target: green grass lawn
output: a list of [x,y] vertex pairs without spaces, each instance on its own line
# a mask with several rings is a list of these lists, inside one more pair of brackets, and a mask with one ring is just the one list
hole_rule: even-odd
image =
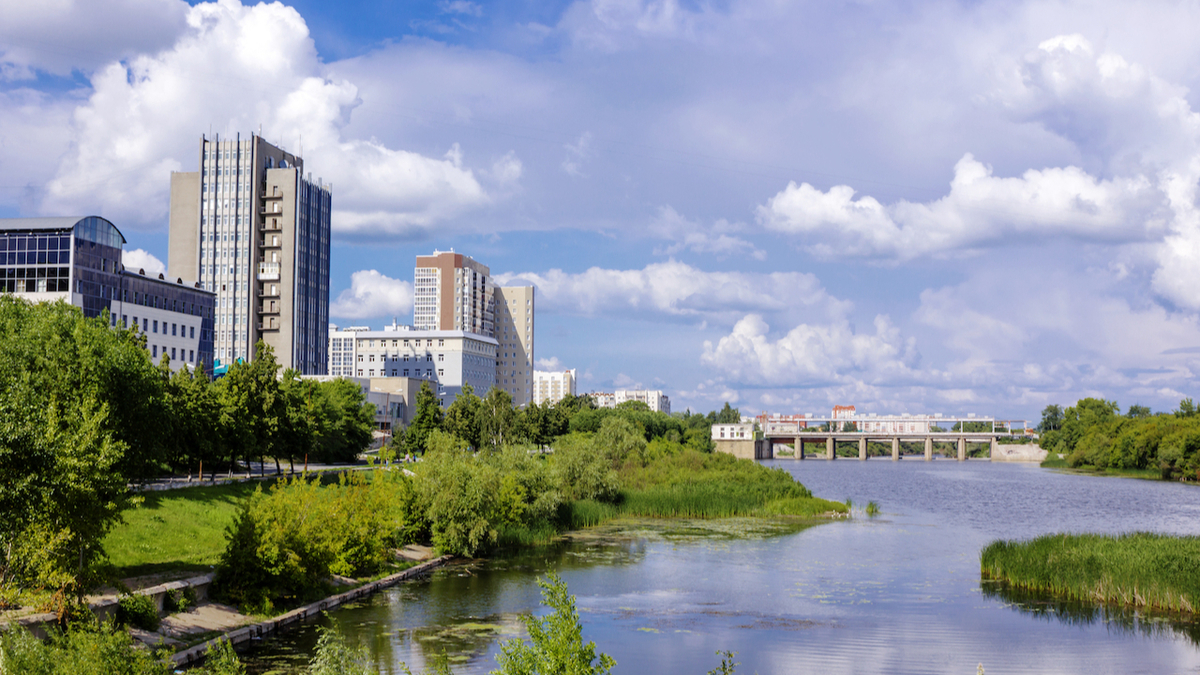
[[217,563],[225,547],[224,527],[233,521],[242,503],[255,489],[257,482],[245,482],[218,486],[186,488],[145,494],[143,504],[123,512],[124,522],[116,526],[104,540],[104,547],[119,578],[174,571],[205,571]]

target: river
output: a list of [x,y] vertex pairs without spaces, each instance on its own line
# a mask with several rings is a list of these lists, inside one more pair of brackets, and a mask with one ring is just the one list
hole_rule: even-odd
[[[737,651],[738,673],[915,673],[974,675],[981,663],[988,673],[1170,674],[1200,672],[1200,624],[1008,596],[979,581],[979,550],[995,538],[1026,538],[1050,532],[1123,532],[1139,530],[1200,535],[1200,488],[1181,484],[1064,474],[1029,465],[909,459],[765,461],[788,471],[820,497],[854,501],[856,517],[809,527],[783,526],[758,520],[645,522],[616,531],[587,532],[559,546],[443,568],[426,580],[397,587],[331,614],[351,640],[366,644],[381,673],[398,673],[401,660],[418,673],[434,654],[447,653],[456,673],[488,673],[502,640],[521,635],[520,614],[540,610],[536,577],[557,570],[578,600],[585,638],[617,659],[616,673],[705,673],[719,664],[718,649]],[[289,672],[308,660],[316,637],[316,626],[308,626],[260,643],[244,655],[251,673]],[[870,499],[881,505],[882,515],[870,519],[860,511]]]

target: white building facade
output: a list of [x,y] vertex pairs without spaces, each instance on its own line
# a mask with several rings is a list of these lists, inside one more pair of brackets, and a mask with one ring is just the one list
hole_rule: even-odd
[[645,403],[651,411],[660,412],[670,414],[671,410],[669,397],[660,390],[637,390],[619,389],[611,393],[603,392],[593,392],[589,394],[598,407],[612,408],[627,401],[639,401]]
[[348,327],[343,329],[330,325],[328,375],[359,378],[409,378],[428,381],[443,405],[449,405],[467,383],[482,397],[495,384],[498,344],[495,339],[463,331],[418,331],[405,326],[390,326],[378,331],[363,327]]
[[555,404],[569,394],[574,396],[576,392],[576,369],[570,369],[561,371],[533,371],[533,403],[539,405],[544,403]]

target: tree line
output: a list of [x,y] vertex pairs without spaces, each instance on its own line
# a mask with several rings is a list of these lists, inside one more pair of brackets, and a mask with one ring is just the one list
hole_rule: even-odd
[[110,328],[107,315],[88,320],[80,309],[63,302],[35,304],[9,295],[0,295],[0,604],[21,585],[64,589],[80,582],[102,556],[101,541],[130,500],[128,485],[168,471],[223,470],[253,458],[302,459],[306,454],[325,461],[352,459],[370,440],[374,411],[357,386],[348,381],[316,382],[300,379],[294,371],[280,372],[270,348],[259,342],[256,360],[232,365],[227,376],[212,382],[199,370],[172,371],[166,355],[156,366],[145,349],[145,336],[131,328]]
[[1191,398],[1184,398],[1175,411],[1154,413],[1147,406],[1131,405],[1123,415],[1116,401],[1093,398],[1086,398],[1065,409],[1058,405],[1049,405],[1043,411],[1039,427],[1041,447],[1054,455],[1061,454],[1069,466],[1122,469],[1151,469],[1159,471],[1164,479],[1200,480],[1200,411]]
[[566,434],[598,431],[607,417],[619,416],[637,424],[644,432],[647,440],[661,437],[702,452],[709,452],[714,448],[711,439],[711,426],[716,423],[737,423],[741,413],[726,402],[721,411],[695,415],[689,410],[674,415],[653,411],[643,402],[626,401],[613,408],[599,408],[589,395],[567,395],[555,403],[531,404],[518,408],[506,391],[494,386],[481,398],[468,383],[450,406],[443,409],[429,384],[424,382],[416,397],[416,411],[412,422],[406,429],[397,431],[391,444],[394,450],[414,456],[424,452],[433,431],[442,431],[457,438],[473,449],[496,450],[506,445],[525,443],[544,448]]

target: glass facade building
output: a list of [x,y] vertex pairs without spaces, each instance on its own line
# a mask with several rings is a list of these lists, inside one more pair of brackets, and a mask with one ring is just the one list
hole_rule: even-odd
[[33,301],[64,300],[81,308],[86,317],[93,318],[109,312],[111,325],[136,326],[147,335],[147,348],[156,361],[164,354],[170,356],[173,365],[201,366],[211,373],[213,361],[213,323],[215,295],[195,286],[147,276],[141,271],[126,270],[121,262],[125,238],[111,222],[99,216],[82,217],[0,219],[0,292],[12,293]]

